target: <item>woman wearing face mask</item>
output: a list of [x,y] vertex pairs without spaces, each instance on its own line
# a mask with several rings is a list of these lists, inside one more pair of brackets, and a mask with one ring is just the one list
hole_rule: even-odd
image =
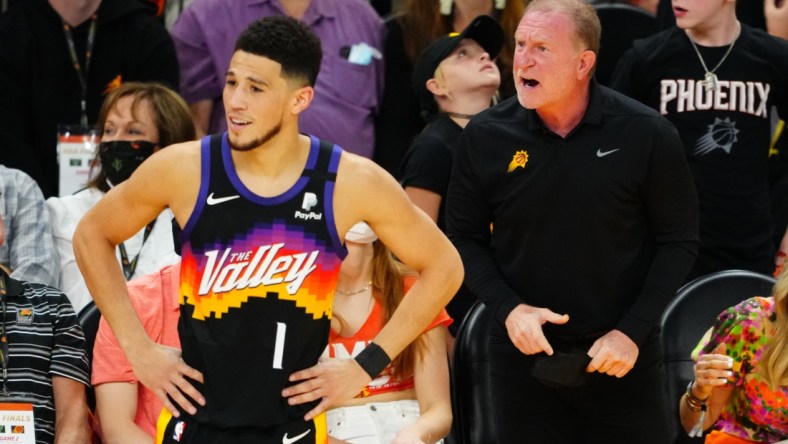
[[[53,234],[60,262],[59,288],[67,294],[77,313],[92,300],[76,263],[73,251],[72,238],[77,225],[85,213],[112,188],[126,180],[145,159],[163,147],[194,139],[195,133],[187,105],[177,93],[159,84],[130,82],[122,85],[107,95],[99,114],[97,130],[101,137],[101,143],[94,159],[93,177],[86,188],[70,196],[49,198],[47,204],[51,216]],[[117,247],[117,256],[127,280],[155,272],[164,266],[177,262],[179,258],[174,251],[171,220],[173,216],[167,209],[141,231]]]

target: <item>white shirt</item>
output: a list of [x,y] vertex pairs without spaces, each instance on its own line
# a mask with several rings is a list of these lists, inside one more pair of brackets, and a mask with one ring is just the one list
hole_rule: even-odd
[[[87,288],[83,277],[76,263],[72,241],[77,225],[86,212],[96,204],[104,195],[99,189],[89,188],[75,194],[63,197],[50,197],[46,202],[52,224],[52,233],[60,262],[59,288],[68,296],[77,313],[93,299]],[[131,262],[139,252],[139,258],[132,278],[138,277],[157,272],[165,266],[178,262],[181,258],[175,253],[172,235],[172,212],[168,208],[159,215],[147,241],[143,244],[144,228],[124,243],[128,258]],[[116,247],[116,256],[120,264],[120,253]]]

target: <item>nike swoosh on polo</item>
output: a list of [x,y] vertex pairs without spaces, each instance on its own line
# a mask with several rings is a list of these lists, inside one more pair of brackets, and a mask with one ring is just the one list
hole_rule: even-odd
[[307,435],[312,430],[307,430],[299,435],[289,438],[287,433],[283,436],[282,441],[283,444],[291,444],[299,440]]
[[207,205],[214,205],[222,203],[239,198],[240,198],[240,195],[235,195],[217,198],[214,197],[214,193],[212,193],[207,197],[206,201]]
[[596,154],[598,158],[604,157],[615,152],[619,150],[620,149],[615,149],[607,151],[601,151],[601,149],[598,149]]

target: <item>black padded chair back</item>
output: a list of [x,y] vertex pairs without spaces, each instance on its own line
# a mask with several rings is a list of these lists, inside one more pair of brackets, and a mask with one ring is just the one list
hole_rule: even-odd
[[599,55],[597,60],[595,77],[600,84],[608,86],[619,58],[630,48],[633,41],[651,35],[657,31],[657,21],[655,16],[641,8],[622,3],[611,3],[593,4],[601,23],[602,29]]
[[[81,309],[78,315],[78,319],[86,340],[86,349],[88,361],[91,365],[91,373],[92,371],[92,366],[93,348],[98,331],[101,314],[95,302],[91,301],[90,303]],[[91,411],[95,411],[95,397],[92,385],[87,389],[87,401]]]
[[690,357],[691,352],[703,335],[713,324],[719,314],[725,309],[754,296],[771,296],[775,279],[769,276],[742,270],[727,270],[700,277],[684,285],[666,309],[660,321],[662,342],[665,357],[664,361],[667,377],[668,399],[670,404],[676,437],[674,443],[703,443],[703,438],[690,439],[680,426],[678,415],[678,403],[689,381],[693,379],[693,362]]
[[482,302],[476,302],[468,313],[460,326],[456,336],[452,374],[452,401],[454,408],[455,429],[459,434],[454,441],[458,444],[498,443],[494,429],[489,371],[488,348],[489,326],[492,321],[492,314]]

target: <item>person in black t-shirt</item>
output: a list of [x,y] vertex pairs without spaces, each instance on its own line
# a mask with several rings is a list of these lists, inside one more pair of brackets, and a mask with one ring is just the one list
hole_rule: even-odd
[[[494,61],[501,49],[504,41],[503,30],[495,20],[487,16],[478,16],[461,33],[444,36],[425,49],[418,60],[414,72],[414,88],[425,114],[438,115],[413,143],[403,159],[401,170],[402,184],[409,198],[435,221],[441,229],[445,230],[444,213],[445,197],[452,165],[453,145],[472,116],[489,107],[500,83],[500,73]],[[453,337],[461,321],[476,299],[464,285],[447,306],[448,313],[457,321],[448,328]]]
[[622,57],[611,82],[613,88],[657,110],[675,125],[681,136],[685,152],[695,180],[700,206],[700,249],[698,259],[688,279],[717,271],[735,268],[770,274],[775,268],[774,229],[782,237],[787,227],[775,227],[770,207],[768,157],[772,128],[770,113],[774,106],[782,118],[788,115],[788,42],[772,37],[762,30],[750,27],[737,19],[735,2],[715,2],[686,1],[673,4],[678,26],[634,43],[632,49]]
[[654,110],[598,84],[592,78],[602,28],[592,6],[581,0],[532,0],[515,34],[514,71],[518,95],[474,116],[459,138],[446,204],[447,233],[459,251],[466,270],[465,283],[490,311],[489,352],[492,408],[498,442],[567,443],[589,442],[662,444],[670,442],[669,409],[667,405],[657,322],[691,267],[697,252],[697,202],[691,177],[676,129]]
[[92,125],[96,123],[101,105],[106,94],[124,82],[132,81],[161,83],[177,89],[179,76],[178,64],[173,43],[165,28],[150,13],[143,1],[113,0],[28,0],[14,6],[0,17],[0,95],[3,99],[0,110],[0,158],[6,166],[24,171],[36,181],[46,198],[59,195],[59,168],[56,142],[60,125]]

